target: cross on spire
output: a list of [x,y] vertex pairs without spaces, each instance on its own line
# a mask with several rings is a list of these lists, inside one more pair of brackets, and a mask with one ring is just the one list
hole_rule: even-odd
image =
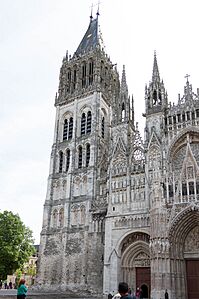
[[190,77],[190,75],[186,74],[184,78],[186,78],[187,79],[187,83],[188,81],[188,77]]
[[97,13],[96,13],[98,17],[99,13],[99,5],[101,4],[100,0],[98,0],[98,3],[94,4],[92,3],[91,7],[90,5],[91,10],[91,14],[90,18],[92,19],[93,18],[92,13],[93,13],[93,9],[96,5],[98,8],[97,9]]

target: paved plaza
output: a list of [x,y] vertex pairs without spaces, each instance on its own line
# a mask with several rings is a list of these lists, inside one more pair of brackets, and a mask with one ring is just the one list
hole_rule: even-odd
[[[81,299],[88,298],[87,296],[85,297],[77,297],[65,294],[47,294],[37,293],[33,293],[30,291],[29,293],[28,291],[27,299],[60,299],[58,298],[65,299],[63,298],[71,299],[69,298],[73,299],[76,298]],[[1,291],[0,289],[0,298],[9,299],[11,299],[16,298],[17,294],[17,290],[14,289],[10,290],[6,290],[2,289]],[[91,299],[97,299],[97,297],[88,297]]]

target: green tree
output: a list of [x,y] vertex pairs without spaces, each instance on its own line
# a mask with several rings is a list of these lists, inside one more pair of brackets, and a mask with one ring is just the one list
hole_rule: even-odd
[[18,269],[22,269],[24,264],[35,251],[33,244],[34,241],[32,235],[32,231],[27,227],[23,223],[18,215],[16,215],[9,211],[5,211],[2,213],[0,213],[0,279],[6,279],[8,274],[12,274]]

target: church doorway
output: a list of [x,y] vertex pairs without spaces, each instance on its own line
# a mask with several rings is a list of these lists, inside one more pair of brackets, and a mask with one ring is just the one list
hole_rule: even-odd
[[150,298],[151,278],[150,264],[149,241],[149,235],[145,233],[139,232],[135,232],[128,235],[123,241],[121,245],[121,271],[122,275],[121,279],[127,283],[134,293],[138,287],[141,288],[144,294],[144,298]]
[[136,267],[136,286],[140,288],[142,291],[143,298],[149,298],[150,288],[151,274],[150,267]]
[[188,299],[198,299],[199,297],[199,260],[186,260],[186,265],[187,283],[187,289]]

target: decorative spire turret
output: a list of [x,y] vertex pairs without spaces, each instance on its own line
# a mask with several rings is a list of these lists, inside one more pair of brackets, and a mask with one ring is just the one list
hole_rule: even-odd
[[161,82],[160,78],[157,60],[156,53],[155,51],[154,53],[154,59],[152,76],[152,80],[149,84],[149,87],[145,86],[145,98],[146,110],[146,114],[150,114],[159,112],[163,110],[167,105],[168,104],[167,100],[166,91],[164,86],[163,79]]
[[132,96],[132,101],[128,93],[128,86],[126,80],[126,76],[125,67],[123,64],[122,76],[120,86],[120,92],[119,97],[116,101],[115,108],[114,106],[115,111],[113,115],[114,115],[114,121],[116,124],[123,123],[121,122],[127,123],[130,121],[134,123],[134,110],[133,112],[134,106],[133,102],[133,98]]
[[125,65],[123,65],[122,77],[121,82],[121,93],[128,94],[128,87],[126,81],[126,80]]

